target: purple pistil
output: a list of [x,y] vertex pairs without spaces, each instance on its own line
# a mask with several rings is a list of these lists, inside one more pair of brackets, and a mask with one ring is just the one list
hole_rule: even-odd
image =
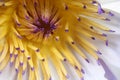
[[95,40],[95,37],[91,37],[92,40]]
[[13,55],[12,52],[11,54],[10,52],[10,59]]
[[108,46],[108,40],[106,40],[106,46]]
[[68,6],[66,4],[65,6],[65,10],[68,10]]
[[16,21],[17,26],[21,26],[21,24],[17,22]]
[[78,69],[78,66],[75,65],[75,69]]
[[31,67],[31,70],[34,71],[34,67]]
[[39,52],[41,50],[37,49],[36,52]]
[[25,18],[27,20],[31,19],[29,17],[29,16],[26,15]]
[[104,33],[101,35],[107,37],[107,34]]
[[101,55],[102,53],[100,51],[96,51],[98,52],[96,53]]
[[18,54],[15,54],[14,57],[17,58]]
[[79,16],[77,20],[80,21],[81,20]]
[[15,69],[16,73],[18,73],[18,69]]
[[97,2],[96,1],[92,1],[92,4],[96,4]]
[[67,29],[65,29],[65,32],[69,32],[69,30]]
[[91,62],[87,59],[84,60],[89,63]]
[[32,59],[30,58],[32,57],[27,57],[28,60]]
[[107,13],[111,16],[113,16],[115,15],[111,12]]
[[16,48],[16,50],[19,50],[21,48]]
[[85,4],[83,7],[85,10],[87,8]]
[[65,59],[64,57],[64,61],[67,61],[66,57]]
[[94,29],[93,26],[90,26],[91,29]]
[[106,21],[112,21],[108,18],[105,18]]
[[24,51],[26,50],[21,50],[22,53],[26,52]]
[[23,62],[20,62],[20,66],[23,66]]
[[100,60],[98,58],[97,63],[99,65],[101,65]]
[[85,73],[85,72],[82,68],[81,71],[84,75]]
[[46,59],[42,59],[43,63],[45,60]]
[[109,32],[116,32],[113,30],[109,30]]
[[98,4],[98,14],[100,14],[104,13],[104,10],[102,9],[100,4]]
[[34,6],[36,7],[37,6],[37,2],[34,2]]
[[70,43],[75,44],[75,42],[73,41]]

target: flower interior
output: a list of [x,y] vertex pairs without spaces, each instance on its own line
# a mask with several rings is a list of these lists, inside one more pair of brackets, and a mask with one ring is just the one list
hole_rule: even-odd
[[[49,60],[51,61],[54,66],[56,71],[59,76],[59,80],[67,80],[67,76],[69,73],[66,69],[63,62],[67,62],[67,64],[69,64],[73,67],[80,78],[81,79],[83,79],[83,76],[84,72],[83,67],[78,60],[74,55],[73,51],[77,52],[83,59],[89,63],[90,62],[88,58],[84,52],[81,50],[83,49],[89,54],[97,61],[99,60],[98,54],[99,56],[102,53],[98,50],[99,49],[87,40],[91,39],[95,40],[96,38],[101,40],[105,42],[107,46],[108,44],[107,36],[104,32],[115,32],[108,28],[98,23],[91,18],[95,18],[99,20],[109,21],[111,20],[107,18],[102,15],[102,14],[106,14],[112,16],[114,15],[110,12],[102,9],[100,4],[97,1],[93,0],[5,0],[0,2],[0,56],[0,71],[2,71],[6,66],[8,64],[15,69],[17,76],[17,80],[22,80],[23,75],[28,72],[28,80],[39,80],[40,78],[39,69],[43,70],[42,71],[43,80],[52,80],[51,71],[49,67]],[[112,15],[108,14],[111,13]]]

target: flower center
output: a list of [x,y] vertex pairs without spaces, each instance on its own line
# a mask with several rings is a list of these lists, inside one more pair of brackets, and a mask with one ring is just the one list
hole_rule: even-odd
[[34,30],[34,33],[41,32],[42,32],[43,36],[43,38],[50,35],[51,34],[53,34],[53,32],[56,28],[57,27],[53,24],[47,19],[39,19],[33,24],[38,27]]

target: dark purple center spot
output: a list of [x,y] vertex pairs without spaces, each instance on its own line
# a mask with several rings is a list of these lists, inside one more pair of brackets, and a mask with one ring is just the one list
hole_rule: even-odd
[[47,19],[40,19],[40,18],[34,23],[33,24],[38,27],[35,29],[34,29],[33,33],[42,32],[43,34],[43,38],[48,35],[51,34],[53,34],[53,32],[56,28],[56,26]]

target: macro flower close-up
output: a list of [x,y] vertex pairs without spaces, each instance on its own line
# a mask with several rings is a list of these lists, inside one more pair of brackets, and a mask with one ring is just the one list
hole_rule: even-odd
[[[0,80],[120,80],[120,49],[119,51],[120,43],[120,21],[119,23],[120,17],[120,9],[115,11],[115,6],[113,6],[108,8],[106,7],[110,5],[104,5],[109,2],[113,3],[112,0],[105,0],[107,1],[101,0],[0,0]],[[115,5],[119,2],[119,0]]]

